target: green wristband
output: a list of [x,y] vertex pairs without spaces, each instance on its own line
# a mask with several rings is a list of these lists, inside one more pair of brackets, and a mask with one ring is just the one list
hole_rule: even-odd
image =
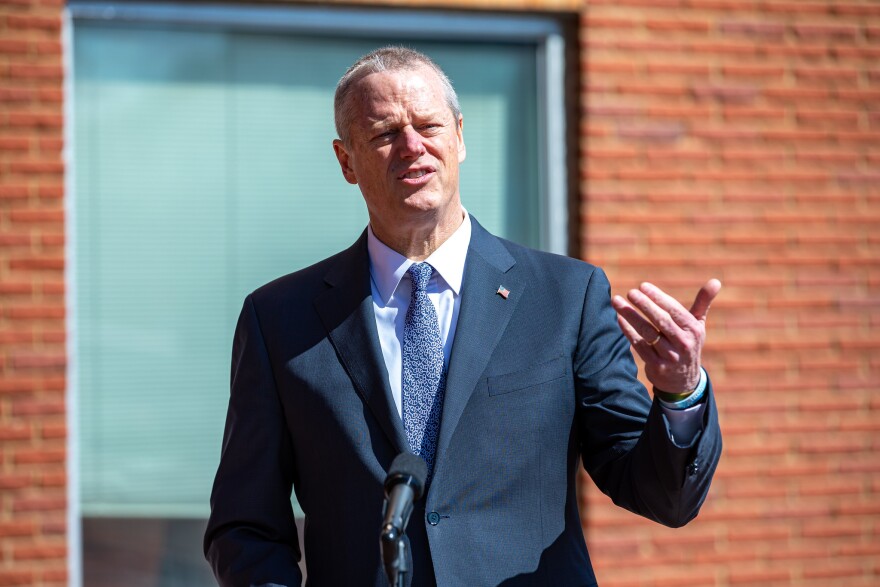
[[692,390],[685,392],[677,394],[663,391],[655,387],[654,390],[654,394],[661,400],[665,402],[670,404],[679,402],[691,396],[696,390]]

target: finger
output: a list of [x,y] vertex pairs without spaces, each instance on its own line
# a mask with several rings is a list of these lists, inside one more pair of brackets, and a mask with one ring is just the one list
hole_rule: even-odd
[[[655,341],[659,333],[657,328],[647,319],[621,297],[615,296],[613,304],[619,316],[623,318],[633,330],[640,340],[644,339],[646,346],[653,346],[648,343]],[[638,339],[633,344],[639,343]]]
[[638,333],[624,317],[618,314],[617,319],[619,325],[624,335],[629,341],[632,347],[644,362],[648,362],[652,360],[656,360],[656,355],[652,347]]
[[[679,338],[682,330],[676,323],[667,311],[662,308],[643,292],[639,290],[633,289],[628,292],[627,299],[646,316],[649,321],[650,327],[654,328],[669,338]],[[689,320],[695,320],[690,315]],[[639,330],[644,334],[645,330]]]
[[680,328],[691,330],[696,326],[693,315],[677,300],[656,286],[647,282],[640,284],[640,291],[648,297],[667,313],[675,324]]
[[690,312],[694,317],[701,321],[705,320],[712,302],[721,290],[722,286],[721,282],[717,279],[713,278],[708,281],[699,291],[696,296]]

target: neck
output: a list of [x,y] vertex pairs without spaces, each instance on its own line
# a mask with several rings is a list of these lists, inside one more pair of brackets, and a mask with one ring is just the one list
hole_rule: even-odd
[[385,224],[372,218],[370,223],[374,235],[385,245],[409,259],[418,262],[424,261],[446,241],[459,227],[464,219],[464,211],[460,206],[449,217],[432,222],[428,225],[404,227]]

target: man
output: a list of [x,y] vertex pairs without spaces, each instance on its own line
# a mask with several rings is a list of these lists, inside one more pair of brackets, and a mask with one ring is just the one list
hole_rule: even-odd
[[[247,298],[235,333],[230,401],[222,457],[212,496],[212,513],[205,539],[206,554],[221,585],[300,585],[299,546],[289,500],[292,486],[306,516],[304,543],[310,585],[387,585],[380,559],[383,482],[393,457],[406,450],[421,455],[429,466],[429,485],[408,526],[412,564],[411,585],[595,585],[577,509],[575,483],[581,460],[599,487],[621,506],[670,526],[684,525],[698,513],[722,448],[711,388],[700,366],[706,312],[721,285],[713,279],[701,290],[690,312],[649,283],[612,302],[604,273],[586,263],[525,248],[489,235],[461,206],[457,173],[466,153],[457,98],[445,75],[425,56],[407,49],[383,48],[360,59],[338,83],[335,104],[338,139],[332,143],[346,181],[359,185],[369,211],[370,225],[354,246],[324,261],[261,287]],[[646,361],[646,372],[656,389],[653,403],[637,379],[629,343]]]

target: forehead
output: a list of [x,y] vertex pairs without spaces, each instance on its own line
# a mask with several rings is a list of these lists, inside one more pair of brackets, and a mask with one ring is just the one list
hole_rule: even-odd
[[356,83],[354,90],[358,113],[358,119],[371,122],[392,117],[431,114],[449,112],[440,80],[434,71],[425,66],[412,69],[376,72],[367,75]]

